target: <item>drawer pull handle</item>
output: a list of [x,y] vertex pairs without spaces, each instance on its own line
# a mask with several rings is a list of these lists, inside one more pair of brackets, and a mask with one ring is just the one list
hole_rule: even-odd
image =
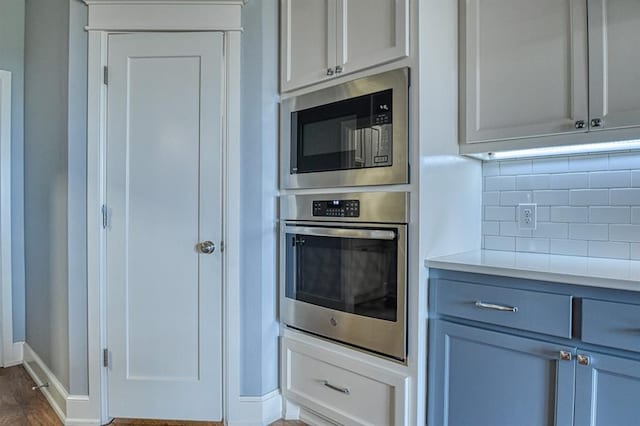
[[507,306],[488,303],[485,303],[481,301],[476,301],[475,306],[482,309],[486,309],[495,310],[503,312],[511,312],[515,313],[518,312],[518,308],[516,307]]
[[329,381],[323,380],[322,383],[325,386],[335,391],[348,395],[350,394],[350,392],[349,388],[344,388],[333,385],[328,382]]

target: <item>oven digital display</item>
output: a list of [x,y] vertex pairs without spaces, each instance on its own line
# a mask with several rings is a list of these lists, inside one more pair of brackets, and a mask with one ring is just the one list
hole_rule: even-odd
[[360,200],[313,200],[313,216],[332,217],[360,217]]

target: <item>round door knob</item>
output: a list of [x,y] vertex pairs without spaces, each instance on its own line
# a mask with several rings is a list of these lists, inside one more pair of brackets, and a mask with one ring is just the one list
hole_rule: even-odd
[[215,250],[215,245],[213,242],[209,241],[204,241],[197,244],[197,248],[200,253],[205,254],[210,254],[214,252]]

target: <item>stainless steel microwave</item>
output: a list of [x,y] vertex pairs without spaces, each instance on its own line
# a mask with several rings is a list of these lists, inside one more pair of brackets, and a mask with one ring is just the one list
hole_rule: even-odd
[[286,189],[311,188],[327,188],[345,186],[400,184],[409,183],[408,144],[408,114],[409,68],[404,68],[364,78],[284,100],[281,105],[281,186]]

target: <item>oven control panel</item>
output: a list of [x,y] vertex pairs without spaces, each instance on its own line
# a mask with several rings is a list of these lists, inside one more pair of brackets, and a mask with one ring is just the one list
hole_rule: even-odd
[[360,217],[360,200],[333,200],[323,201],[313,200],[313,216],[332,217]]

